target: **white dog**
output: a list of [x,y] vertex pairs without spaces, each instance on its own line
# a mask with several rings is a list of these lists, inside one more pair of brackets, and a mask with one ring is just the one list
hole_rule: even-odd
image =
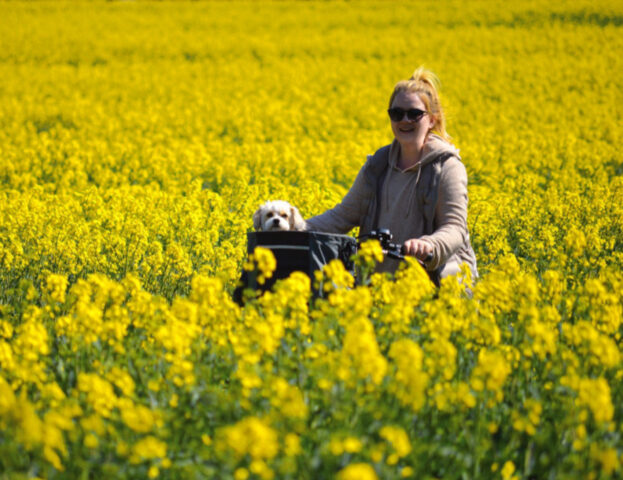
[[256,231],[302,231],[306,230],[306,223],[300,214],[297,208],[285,201],[279,200],[274,201],[269,201],[260,206],[253,216],[253,223]]

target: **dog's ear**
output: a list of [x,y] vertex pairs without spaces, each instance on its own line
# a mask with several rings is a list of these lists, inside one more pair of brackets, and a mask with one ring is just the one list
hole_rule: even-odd
[[305,220],[304,220],[296,207],[291,206],[290,218],[291,230],[300,231],[305,231],[307,227]]
[[255,231],[261,231],[261,221],[262,207],[259,207],[253,215],[253,224]]

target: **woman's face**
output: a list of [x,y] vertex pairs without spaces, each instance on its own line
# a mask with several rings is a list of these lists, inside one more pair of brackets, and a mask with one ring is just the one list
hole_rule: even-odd
[[[399,121],[391,120],[391,126],[395,137],[403,149],[421,149],[424,144],[427,135],[434,124],[434,118],[427,112],[417,119],[409,119],[405,113]],[[395,97],[390,108],[399,108],[405,111],[415,109],[426,112],[426,108],[424,103],[418,94],[413,92],[400,91]]]

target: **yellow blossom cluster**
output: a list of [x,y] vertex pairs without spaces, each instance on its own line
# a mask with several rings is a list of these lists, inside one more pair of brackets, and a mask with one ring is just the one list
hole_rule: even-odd
[[[623,99],[623,4],[606,0],[428,1],[409,3],[358,0],[350,2],[234,2],[0,2],[0,331],[0,477],[57,480],[80,478],[255,479],[544,478],[593,479],[620,477],[623,452],[623,177],[621,104]],[[334,206],[345,195],[367,156],[393,139],[385,111],[392,87],[422,63],[438,74],[449,132],[468,173],[468,228],[480,269],[477,279],[465,268],[436,287],[416,259],[406,258],[393,278],[375,271],[383,253],[377,241],[364,242],[354,260],[356,276],[335,260],[312,277],[297,271],[265,292],[248,291],[241,306],[231,299],[244,271],[260,285],[272,284],[278,267],[271,250],[260,247],[247,256],[247,237],[256,207],[268,199],[288,199],[308,218]]]

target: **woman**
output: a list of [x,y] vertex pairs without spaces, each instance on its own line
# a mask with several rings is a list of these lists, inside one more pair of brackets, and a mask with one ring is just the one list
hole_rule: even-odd
[[[472,278],[477,277],[476,257],[470,244],[467,223],[467,175],[456,148],[451,144],[445,126],[445,119],[439,98],[437,77],[431,72],[419,67],[410,79],[397,83],[390,98],[388,112],[394,137],[393,142],[370,156],[358,174],[353,185],[340,204],[322,214],[307,220],[308,230],[336,233],[345,233],[359,225],[361,236],[382,228],[391,230],[394,243],[403,244],[405,253],[416,257],[423,262],[432,279],[437,283],[440,279],[458,272],[464,262],[471,268]],[[394,272],[400,263],[387,257],[378,271]]]

